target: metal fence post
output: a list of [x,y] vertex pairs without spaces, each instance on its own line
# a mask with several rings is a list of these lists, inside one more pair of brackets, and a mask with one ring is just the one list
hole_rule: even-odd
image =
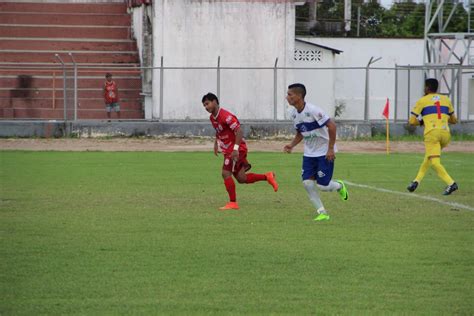
[[374,57],[371,57],[366,67],[365,89],[364,108],[364,119],[365,121],[369,121],[369,96],[369,71],[370,65],[376,62],[382,58],[380,57],[374,60]]
[[364,107],[364,121],[368,121],[369,119],[369,112],[368,114],[369,108],[369,68],[371,63],[373,59],[373,57],[371,57],[366,67],[365,82],[365,88]]
[[160,94],[159,113],[159,117],[162,122],[163,120],[163,116],[164,108],[163,110],[164,104],[163,92],[164,90],[164,81],[163,83],[164,77],[164,61],[163,56],[161,56],[160,69]]
[[59,55],[60,54],[55,54],[55,57],[59,60],[63,67],[63,98],[64,116],[64,121],[67,121],[67,100],[66,83],[67,85],[66,71],[65,64]]
[[462,109],[461,104],[462,96],[461,98],[462,88],[462,67],[463,59],[462,57],[458,66],[457,81],[457,96],[456,100],[457,108],[457,118],[458,116],[460,122],[462,122]]
[[411,118],[410,117],[410,104],[411,100],[410,96],[411,92],[411,69],[410,65],[408,65],[407,78],[407,115],[407,119]]
[[217,85],[216,90],[217,88],[216,93],[218,98],[220,99],[220,69],[221,71],[220,66],[220,56],[218,56],[217,67]]
[[398,66],[399,65],[395,64],[395,87],[394,104],[394,121],[396,124],[397,120],[398,104]]
[[274,121],[277,121],[277,89],[278,81],[277,72],[278,56],[275,61],[274,68],[274,85],[273,94],[274,112]]
[[77,120],[78,96],[78,87],[77,82],[78,84],[78,77],[77,79],[78,73],[77,64],[71,52],[69,52],[69,56],[70,56],[74,66],[74,120]]

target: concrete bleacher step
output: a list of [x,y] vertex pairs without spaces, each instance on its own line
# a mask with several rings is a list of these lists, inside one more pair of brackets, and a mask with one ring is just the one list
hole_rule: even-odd
[[21,2],[0,2],[0,12],[34,12],[41,13],[39,12],[54,13],[66,13],[70,12],[81,13],[88,13],[92,12],[96,13],[117,14],[126,14],[127,12],[126,6],[122,4],[106,3],[64,3],[58,2],[54,3],[28,2],[29,3]]
[[19,38],[13,39],[2,37],[0,37],[0,50],[26,50],[49,51],[53,50],[58,51],[127,51],[133,53],[137,50],[136,43],[131,40],[104,40],[96,39],[93,40],[89,39],[54,39],[44,38],[40,39],[30,38]]
[[[4,109],[0,108],[0,116],[6,119],[11,118],[29,118],[40,117],[43,119],[53,119],[62,120],[64,117],[64,109]],[[107,115],[105,110],[78,110],[78,119],[107,119]],[[143,111],[132,111],[125,109],[121,109],[121,119],[143,119]],[[72,119],[73,115],[72,111],[68,111],[68,118]],[[112,113],[112,117],[116,118],[116,113]]]
[[90,27],[81,25],[77,26],[69,26],[69,25],[53,27],[49,26],[30,24],[31,25],[11,24],[12,25],[4,24],[0,26],[0,37],[24,38],[25,37],[32,38],[36,37],[41,38],[47,38],[51,39],[58,38],[66,38],[74,36],[74,38],[105,39],[129,39],[131,36],[129,26],[96,26]]
[[[53,98],[0,98],[0,108],[17,108],[54,109],[63,109],[64,102],[63,98],[55,97],[53,102]],[[78,101],[78,108],[82,110],[104,110],[105,107],[103,98],[80,98]],[[140,99],[136,98],[129,99],[125,98],[121,98],[119,103],[121,107],[128,110],[141,111],[142,107]]]
[[[113,63],[120,64],[139,63],[139,57],[137,52],[129,52],[115,51],[111,52],[89,51],[72,51],[77,63]],[[4,50],[0,52],[0,62],[17,63],[27,63],[31,62],[36,63],[57,63],[58,61],[55,57],[55,53],[64,54],[64,51],[55,50],[45,51],[21,50]]]
[[80,14],[68,14],[46,13],[0,12],[0,24],[29,24],[52,25],[79,25],[102,26],[100,25],[118,26],[130,24],[131,21],[129,15],[117,14],[88,14],[84,13]]
[[[60,119],[64,118],[63,99],[63,73],[54,54],[58,54],[71,67],[71,57],[67,54],[71,52],[79,66],[77,99],[79,119],[106,119],[102,89],[106,72],[112,72],[118,85],[122,115],[123,119],[143,119],[140,70],[136,69],[139,65],[139,58],[135,41],[131,39],[131,19],[125,3],[46,3],[4,2],[0,2],[0,118],[27,118]],[[67,84],[68,119],[72,119],[73,93],[73,84],[72,69],[68,68]],[[19,81],[28,76],[28,87],[24,87]],[[87,65],[92,68],[82,68]]]

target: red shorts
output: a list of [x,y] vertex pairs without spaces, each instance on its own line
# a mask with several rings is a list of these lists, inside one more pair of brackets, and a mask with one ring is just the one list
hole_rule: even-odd
[[250,170],[251,166],[247,160],[247,151],[239,151],[239,158],[237,162],[233,162],[231,156],[231,154],[225,154],[224,157],[223,170],[226,170],[231,172],[235,175],[237,175],[242,168],[246,171]]

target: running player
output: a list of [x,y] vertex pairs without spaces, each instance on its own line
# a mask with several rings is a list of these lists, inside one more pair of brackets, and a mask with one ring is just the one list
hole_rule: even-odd
[[332,181],[336,148],[335,144],[336,136],[336,124],[318,107],[312,104],[305,102],[306,89],[303,84],[296,83],[289,86],[287,94],[287,101],[292,107],[290,115],[294,122],[294,126],[296,130],[296,134],[292,142],[284,147],[284,152],[291,153],[293,148],[304,139],[304,151],[302,169],[302,181],[311,202],[315,208],[318,215],[314,220],[319,221],[329,220],[330,217],[320,198],[318,190],[325,191],[338,191],[342,200],[348,200],[348,192],[344,182],[340,180]]
[[[425,156],[417,175],[407,188],[408,192],[414,192],[424,177],[429,167],[433,167],[437,174],[447,185],[442,195],[449,195],[458,189],[457,183],[452,179],[443,166],[440,159],[441,154],[441,150],[449,144],[451,135],[450,134],[449,123],[456,124],[457,121],[452,104],[448,97],[437,93],[439,84],[437,79],[430,78],[425,80],[425,96],[419,99],[411,113],[409,120],[409,125],[424,125],[424,134]],[[421,120],[417,119],[421,114]]]
[[264,174],[245,173],[250,170],[251,166],[247,160],[247,148],[246,143],[243,137],[243,133],[240,127],[240,123],[236,116],[230,112],[220,107],[218,97],[210,92],[203,96],[202,101],[203,105],[207,112],[211,113],[210,118],[213,127],[216,131],[216,136],[214,146],[214,154],[217,156],[220,149],[224,156],[224,163],[222,169],[222,175],[226,189],[228,193],[230,201],[219,210],[239,209],[236,197],[236,190],[235,183],[232,177],[232,174],[239,183],[246,183],[248,184],[260,181],[267,181],[273,188],[275,192],[279,189],[276,181],[274,172],[268,172]]

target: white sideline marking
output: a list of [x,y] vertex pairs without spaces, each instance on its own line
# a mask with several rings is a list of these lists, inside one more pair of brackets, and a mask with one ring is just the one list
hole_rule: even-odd
[[462,204],[455,202],[448,202],[437,198],[426,196],[419,195],[414,193],[409,193],[396,191],[367,185],[354,183],[352,182],[346,181],[344,182],[352,186],[368,189],[386,193],[389,193],[399,195],[431,201],[450,206],[452,207],[474,211],[474,207],[472,207],[468,205]]

